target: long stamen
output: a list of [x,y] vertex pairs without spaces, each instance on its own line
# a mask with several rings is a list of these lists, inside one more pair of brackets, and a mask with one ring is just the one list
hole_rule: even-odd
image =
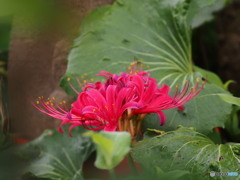
[[68,83],[68,84],[71,88],[76,94],[80,94],[79,93],[73,86],[70,82],[71,79],[69,78],[67,79]]

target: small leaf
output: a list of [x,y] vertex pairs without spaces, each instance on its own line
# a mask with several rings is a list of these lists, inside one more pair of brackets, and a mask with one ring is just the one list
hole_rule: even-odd
[[139,162],[143,166],[149,170],[149,171],[157,173],[157,168],[159,168],[166,172],[178,169],[179,170],[184,170],[189,171],[192,173],[196,173],[202,177],[205,175],[209,176],[209,172],[213,171],[218,172],[238,172],[240,169],[239,165],[240,161],[238,154],[240,150],[240,144],[233,143],[231,144],[216,144],[206,136],[195,131],[191,128],[181,127],[175,131],[167,132],[166,134],[154,137],[154,138],[144,140],[133,147],[132,151],[132,155],[135,161]]
[[225,84],[224,82],[224,86],[223,84],[225,90],[228,90],[229,85],[233,83],[236,83],[236,81],[232,80],[228,80]]
[[240,98],[232,96],[231,94],[214,94],[218,96],[226,102],[232,104],[239,106],[240,106]]
[[113,168],[117,165],[123,160],[125,156],[130,150],[131,141],[131,137],[129,133],[125,132],[102,132],[98,133],[91,131],[88,132],[84,134],[87,136],[91,136],[93,141],[96,145],[97,153],[97,158],[95,162],[95,166],[98,168],[103,169],[108,169],[108,170]]

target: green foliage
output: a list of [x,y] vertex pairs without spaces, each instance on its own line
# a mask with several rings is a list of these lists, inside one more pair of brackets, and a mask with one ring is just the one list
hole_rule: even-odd
[[217,95],[225,101],[225,102],[239,106],[240,106],[240,98],[235,97],[229,94],[215,94]]
[[[0,152],[1,162],[0,166],[4,168],[0,168],[0,179],[15,179],[22,176],[24,172],[31,172],[34,176],[38,178],[57,179],[82,179],[82,166],[84,162],[88,157],[95,149],[93,144],[89,138],[80,136],[79,131],[75,130],[73,139],[67,135],[59,133],[55,130],[46,130],[42,135],[33,141],[23,145]],[[16,174],[10,174],[13,170]]]
[[[194,83],[196,77],[202,75],[193,72],[191,54],[191,24],[196,21],[192,14],[198,15],[198,12],[205,7],[214,4],[215,0],[205,1],[161,0],[149,0],[139,1],[135,0],[129,1],[123,0],[121,1],[116,1],[113,5],[99,8],[90,13],[85,19],[81,27],[81,34],[76,40],[68,58],[69,60],[67,72],[60,85],[69,93],[73,94],[68,85],[67,78],[70,77],[73,79],[86,73],[91,77],[100,71],[105,70],[116,73],[125,71],[126,67],[134,58],[143,59],[144,65],[149,66],[148,72],[151,72],[152,76],[158,79],[160,83],[164,82],[170,85],[174,85],[178,80],[189,79]],[[77,85],[76,81],[71,83]],[[203,18],[202,22],[206,22]]]
[[239,119],[239,115],[240,107],[238,106],[234,106],[230,117],[227,122],[226,121],[225,127],[229,134],[230,134],[231,138],[236,139],[237,141],[239,140],[240,132]]
[[240,144],[216,144],[206,136],[197,132],[192,128],[180,127],[178,130],[169,132],[165,134],[148,139],[144,140],[136,145],[133,149],[132,152],[134,159],[151,172],[157,174],[157,169],[159,168],[166,172],[173,170],[185,170],[194,173],[203,178],[208,178],[211,171],[218,172],[238,172],[240,169],[239,163],[240,161],[239,156]]
[[97,154],[97,158],[95,162],[95,166],[98,168],[103,169],[108,169],[108,170],[112,169],[122,161],[126,155],[130,150],[131,141],[131,137],[129,133],[125,132],[104,132],[96,133],[92,131],[88,132],[84,135],[91,136],[93,141],[96,145]]
[[228,81],[224,83],[224,86],[223,84],[224,89],[228,90],[229,85],[233,83],[237,83],[233,80],[228,80]]
[[210,71],[208,71],[197,66],[194,66],[194,70],[201,73],[202,77],[204,77],[207,81],[208,82],[212,84],[214,84],[218,86],[223,88],[224,86],[222,81],[219,76],[214,73]]
[[[208,176],[210,171],[222,172],[239,171],[239,160],[240,144],[216,144],[206,136],[197,132],[190,127],[195,127],[197,131],[206,134],[211,133],[214,127],[223,127],[231,113],[232,104],[240,106],[240,100],[228,94],[225,90],[229,83],[224,84],[216,74],[192,65],[191,30],[213,18],[212,14],[223,7],[227,0],[130,0],[116,0],[112,6],[106,6],[96,9],[87,16],[82,24],[80,36],[75,40],[74,46],[70,53],[67,73],[60,83],[68,93],[73,94],[67,82],[68,77],[74,80],[76,76],[81,76],[87,72],[89,79],[103,69],[114,73],[124,72],[126,68],[134,58],[143,60],[145,70],[158,80],[159,84],[165,83],[172,87],[176,84],[182,84],[187,78],[192,84],[196,84],[196,77],[207,78],[208,83],[199,95],[185,105],[185,111],[166,110],[167,122],[163,127],[159,126],[159,118],[155,115],[148,115],[144,121],[145,128],[151,128],[151,135],[147,134],[145,140],[134,146],[132,153],[135,160],[140,163],[148,170],[142,177],[137,176],[132,178],[148,178],[152,176],[164,179],[191,179],[197,175],[201,177]],[[43,179],[83,179],[82,165],[95,148],[89,137],[82,137],[77,130],[73,139],[64,134],[60,134],[54,130],[47,130],[37,139],[24,145],[0,151],[0,179],[15,179],[19,177]],[[122,161],[124,157],[130,150],[131,138],[129,133],[123,132],[114,132],[110,133],[104,132],[86,132],[85,136],[90,136],[96,145],[97,155],[95,166],[101,169],[112,169]],[[0,16],[15,13],[22,13],[34,21],[39,18],[44,21],[51,11],[53,0],[46,7],[46,1],[37,1],[33,3],[28,0],[14,4],[15,0],[10,1],[0,0]],[[233,130],[237,135],[239,130],[234,127],[238,125],[236,118],[237,109],[234,113],[232,124],[227,124],[228,128]],[[0,49],[7,50],[9,39],[0,42]],[[219,142],[219,138],[213,134],[212,138]],[[162,134],[152,138],[153,133]],[[4,140],[0,135],[0,145]],[[175,130],[180,125],[186,126]],[[70,82],[75,86],[78,82]],[[154,130],[152,129],[160,129],[165,131]],[[38,16],[43,13],[44,17]],[[16,174],[10,173],[14,170]],[[9,8],[9,12],[4,10]],[[100,77],[95,77],[100,81]]]
[[[211,93],[217,93],[225,95],[225,91],[217,86],[215,85],[206,85],[200,94],[184,105],[185,108],[184,111],[178,111],[177,109],[173,109],[164,111],[167,117],[167,123],[162,126],[159,125],[159,117],[155,114],[150,114],[146,116],[144,121],[143,126],[146,130],[146,128],[158,129],[166,131],[174,130],[180,125],[187,127],[195,127],[197,131],[202,133],[207,134],[211,133],[214,127],[223,127],[228,118],[231,113],[232,105],[223,101],[218,97]],[[227,94],[225,96],[231,96]]]
[[[69,76],[72,79],[87,72],[90,77],[102,70],[106,70],[114,73],[123,72],[134,57],[138,59],[143,59],[143,64],[150,67],[146,70],[159,81],[159,84],[164,83],[172,87],[176,84],[182,84],[187,78],[192,84],[196,84],[195,77],[207,77],[208,82],[223,87],[223,85],[219,77],[215,74],[197,67],[192,68],[191,41],[191,24],[196,21],[192,14],[197,14],[205,7],[218,2],[214,1],[187,1],[173,0],[167,1],[163,0],[127,1],[123,0],[120,4],[118,0],[114,5],[99,8],[88,15],[82,24],[81,35],[75,40],[74,47],[70,52],[67,72],[61,83],[67,92],[73,93],[66,80]],[[199,132],[206,133],[210,133],[215,126],[224,126],[227,117],[231,112],[231,106],[217,97],[211,96],[209,94],[220,93],[225,94],[226,92],[215,86],[206,86],[202,93],[209,97],[200,99],[200,95],[187,104],[185,112],[179,112],[175,110],[166,111],[168,121],[163,130],[171,130],[176,129],[177,125],[192,126],[196,127]],[[158,123],[153,118],[146,127],[155,128],[159,127]],[[72,81],[71,83],[76,86],[77,82]],[[93,64],[92,67],[89,63]]]
[[164,172],[158,168],[157,171],[157,176],[156,174],[152,174],[148,172],[149,173],[141,173],[141,174],[137,176],[132,176],[125,179],[128,180],[141,180],[152,179],[156,179],[156,176],[159,179],[176,180],[192,180],[192,179],[196,180],[200,180],[203,178],[201,178],[195,174],[185,170],[176,170],[165,172]]
[[[228,1],[230,0],[196,0],[192,0],[191,6],[189,11],[189,15],[190,19],[194,19],[191,22],[191,24],[192,28],[196,28],[203,24],[204,22],[213,20],[214,16],[213,14],[218,11],[219,11],[225,7],[229,2]],[[200,7],[202,8],[199,8]]]

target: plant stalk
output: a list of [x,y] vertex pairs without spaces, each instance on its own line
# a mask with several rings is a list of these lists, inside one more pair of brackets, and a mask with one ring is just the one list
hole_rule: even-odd
[[132,173],[136,175],[137,174],[137,170],[135,166],[132,158],[129,152],[127,155],[128,163]]
[[116,180],[116,177],[114,169],[109,169],[109,173],[112,180]]

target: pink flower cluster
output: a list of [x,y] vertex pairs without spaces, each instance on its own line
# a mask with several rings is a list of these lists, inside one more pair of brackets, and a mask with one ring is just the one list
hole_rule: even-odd
[[158,87],[156,79],[149,77],[149,73],[142,71],[132,71],[129,73],[121,73],[120,75],[112,74],[106,71],[102,71],[98,76],[104,76],[107,80],[104,82],[100,82],[90,83],[83,87],[82,92],[78,93],[78,98],[72,105],[70,110],[68,111],[60,105],[54,100],[45,101],[44,98],[40,98],[34,106],[40,111],[54,118],[62,120],[59,130],[62,132],[61,128],[62,124],[71,123],[70,130],[76,126],[83,126],[88,129],[96,131],[100,130],[109,131],[127,131],[131,133],[134,138],[140,130],[141,123],[145,115],[149,113],[158,113],[160,125],[163,125],[166,121],[166,117],[162,111],[162,110],[174,108],[179,108],[179,110],[184,110],[183,105],[197,95],[203,87],[196,83],[195,87],[189,88],[189,83],[187,82],[180,93],[176,88],[176,93],[172,97],[169,95],[170,87],[164,84],[159,89]]

